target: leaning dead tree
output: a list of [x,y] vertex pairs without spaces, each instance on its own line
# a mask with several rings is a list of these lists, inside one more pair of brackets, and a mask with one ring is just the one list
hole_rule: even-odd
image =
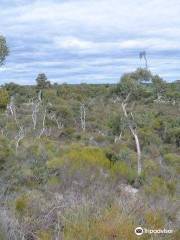
[[127,106],[128,100],[131,94],[132,93],[129,93],[126,98],[121,104],[125,119],[126,119],[127,125],[129,129],[135,140],[137,154],[138,170],[138,175],[140,175],[142,171],[141,156],[141,149],[138,135],[137,131],[137,127],[131,122],[134,121],[134,117],[132,112],[128,113],[126,108]]
[[86,128],[86,109],[85,104],[81,104],[80,109],[80,113],[81,127],[84,132],[85,132]]

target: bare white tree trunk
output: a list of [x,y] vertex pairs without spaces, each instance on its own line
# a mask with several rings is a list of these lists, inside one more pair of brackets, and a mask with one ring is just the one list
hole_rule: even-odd
[[38,94],[38,100],[35,102],[32,101],[32,115],[33,127],[34,131],[36,129],[37,121],[37,114],[39,111],[39,107],[42,101],[42,91],[40,90]]
[[45,124],[47,112],[47,109],[45,109],[43,118],[42,129],[39,136],[40,139],[43,134],[44,134],[45,130]]
[[32,115],[33,127],[34,131],[36,129],[37,121],[37,114],[39,111],[39,104],[40,104],[38,101],[37,103],[33,103],[32,110]]
[[7,106],[7,112],[9,109],[10,113],[14,119],[16,123],[17,126],[18,124],[16,112],[16,107],[14,103],[14,99],[15,98],[11,97],[11,101],[10,102]]
[[136,146],[137,155],[138,165],[138,175],[140,175],[142,171],[141,156],[141,151],[139,139],[137,134],[136,130],[135,130],[131,127],[129,127],[131,132],[133,135],[135,140]]
[[40,103],[42,100],[42,91],[40,90],[38,94],[38,99]]
[[5,129],[1,128],[0,127],[1,135],[4,136],[4,130]]
[[62,129],[64,126],[62,122],[58,119],[58,116],[57,118],[55,113],[51,115],[48,117],[52,120],[54,120],[57,125],[58,129]]
[[58,129],[62,129],[64,126],[62,122],[59,122],[57,118],[55,118],[55,121],[57,124]]
[[[138,175],[140,175],[142,171],[141,156],[141,149],[139,140],[137,132],[137,130],[133,128],[133,127],[129,121],[128,122],[128,126],[135,140],[137,154],[138,168]],[[124,113],[125,118],[128,120],[128,115],[126,109],[126,105],[127,105],[126,101],[127,101],[130,95],[129,94],[124,102],[123,101],[121,105]],[[132,112],[131,115],[133,118]]]
[[84,104],[81,104],[80,109],[80,113],[81,127],[85,133],[86,127],[86,109]]
[[115,136],[114,142],[116,143],[121,141],[122,135],[122,130],[119,135],[120,136]]
[[15,138],[16,142],[16,153],[17,153],[20,141],[25,137],[25,131],[23,127],[20,127],[19,131]]

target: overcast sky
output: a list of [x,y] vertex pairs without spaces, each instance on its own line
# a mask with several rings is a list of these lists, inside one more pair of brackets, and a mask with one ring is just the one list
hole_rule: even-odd
[[13,81],[22,84],[33,84],[38,73],[42,72],[46,73],[51,82],[68,83],[79,83],[83,82],[92,83],[111,83],[117,82],[123,73],[134,70],[144,64],[139,58],[139,52],[143,50],[147,52],[148,63],[150,70],[159,74],[165,79],[169,81],[180,79],[180,0],[66,0],[0,0],[0,35],[4,35],[7,39],[10,50],[10,55],[7,59],[6,63],[0,70],[0,84]]

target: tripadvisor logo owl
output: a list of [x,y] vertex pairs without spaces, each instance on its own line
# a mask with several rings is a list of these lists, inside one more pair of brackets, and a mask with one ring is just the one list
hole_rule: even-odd
[[136,227],[138,228],[135,228],[135,234],[139,236],[143,234],[169,234],[173,233],[173,230],[171,229],[148,229],[140,227]]
[[143,232],[144,232],[142,227],[137,227],[135,230],[135,234],[139,236],[143,234]]

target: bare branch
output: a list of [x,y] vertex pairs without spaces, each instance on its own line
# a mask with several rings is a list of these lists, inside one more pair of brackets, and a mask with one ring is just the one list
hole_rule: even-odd
[[86,127],[86,108],[84,104],[81,104],[80,109],[80,113],[81,127],[85,133]]
[[20,141],[25,137],[25,131],[23,127],[20,127],[20,128],[15,138],[16,142],[16,153],[17,153]]

